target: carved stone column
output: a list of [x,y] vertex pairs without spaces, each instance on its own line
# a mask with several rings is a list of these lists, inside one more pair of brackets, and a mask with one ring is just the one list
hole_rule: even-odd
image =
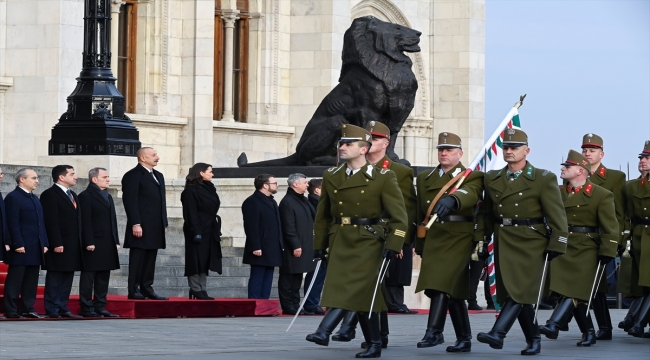
[[233,103],[233,74],[234,60],[233,56],[234,36],[234,24],[237,19],[238,10],[224,10],[222,14],[222,18],[224,21],[225,35],[224,44],[225,48],[224,59],[224,110],[222,118],[222,121],[227,121],[234,122]]
[[[4,118],[5,98],[5,93],[13,84],[13,78],[5,77],[0,76],[0,147],[4,143],[4,130],[5,126],[4,122],[5,122]],[[0,163],[4,163],[4,149],[0,148]]]
[[416,126],[412,124],[406,124],[401,128],[404,133],[404,154],[403,158],[414,164],[416,160],[415,157],[415,140]]
[[[113,74],[115,78],[119,80],[118,65],[118,58],[117,60],[119,49],[119,15],[121,6],[126,3],[121,0],[111,0],[111,50],[111,69]],[[115,83],[117,87],[117,85],[117,81]]]

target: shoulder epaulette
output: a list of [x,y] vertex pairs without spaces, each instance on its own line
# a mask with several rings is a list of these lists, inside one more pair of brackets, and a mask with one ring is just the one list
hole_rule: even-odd
[[327,171],[333,173],[333,174],[340,170],[345,164],[344,162],[343,164],[342,164],[337,167],[335,166],[328,169]]

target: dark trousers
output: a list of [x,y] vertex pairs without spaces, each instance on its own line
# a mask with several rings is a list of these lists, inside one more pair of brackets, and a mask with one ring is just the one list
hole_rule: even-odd
[[[104,310],[107,303],[107,295],[110,278],[110,270],[103,271],[82,271],[80,276],[79,289],[79,296],[81,311],[99,311]],[[93,289],[94,291],[94,300],[93,297]]]
[[[317,275],[311,290],[308,296],[304,306],[306,309],[310,309],[318,307],[320,302],[322,290],[324,285],[325,276],[327,271],[327,266],[326,262],[322,261]],[[312,271],[307,273],[304,282],[305,285],[303,290],[305,294],[314,276],[314,271]]]
[[35,312],[34,305],[36,298],[40,266],[9,265],[7,276],[5,281],[4,292],[4,299],[5,313],[18,313],[18,299],[20,295],[22,302],[21,313]]
[[54,271],[48,270],[46,274],[44,297],[44,306],[47,314],[56,314],[69,312],[69,309],[67,305],[69,298],[74,276],[74,271]]
[[261,266],[257,265],[251,265],[250,275],[248,285],[248,299],[269,299],[270,297],[273,279],[274,267]]
[[282,310],[286,311],[299,309],[300,303],[300,290],[302,283],[303,276],[302,272],[297,274],[280,274],[278,281],[278,294]]
[[470,274],[470,284],[469,303],[477,303],[477,291],[480,278],[482,271],[485,266],[485,260],[478,259],[480,260],[476,261],[469,260]]
[[147,296],[154,292],[152,285],[154,281],[155,265],[158,249],[147,249],[131,248],[129,254],[129,264],[128,287],[128,291],[130,295],[140,292],[142,295]]
[[386,285],[385,287],[384,296],[388,310],[393,311],[406,307],[404,303],[404,287],[400,285]]

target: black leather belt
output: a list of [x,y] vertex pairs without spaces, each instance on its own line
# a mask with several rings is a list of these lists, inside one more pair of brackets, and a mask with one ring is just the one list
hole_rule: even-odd
[[635,223],[640,224],[646,225],[650,225],[650,219],[644,219],[636,217],[635,219]]
[[380,218],[360,218],[342,217],[339,217],[335,218],[335,224],[352,225],[376,225],[380,224],[382,219]]
[[494,221],[498,224],[505,226],[526,225],[544,224],[544,218],[521,219],[502,218],[499,218]]
[[439,217],[439,222],[470,222],[474,223],[475,220],[474,217],[468,216],[452,215],[448,215],[440,218]]
[[569,232],[586,233],[599,233],[599,229],[595,227],[575,226],[569,226],[568,228]]

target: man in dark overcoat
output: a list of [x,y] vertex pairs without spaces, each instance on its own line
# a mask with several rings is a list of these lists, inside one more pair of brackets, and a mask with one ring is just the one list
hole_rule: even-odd
[[[3,262],[4,260],[5,247],[8,246],[8,234],[6,233],[7,229],[6,224],[6,213],[4,200],[2,195],[0,192],[0,262]],[[3,171],[0,167],[0,182],[3,178]]]
[[82,267],[81,250],[81,210],[77,195],[69,189],[77,183],[77,176],[72,165],[56,165],[52,171],[52,178],[55,182],[52,187],[42,192],[40,199],[44,212],[45,226],[52,251],[46,254],[43,269],[47,270],[45,284],[44,303],[47,316],[51,318],[78,318],[79,316],[71,313],[67,305],[70,294],[75,271],[80,271]]
[[527,345],[520,353],[524,355],[534,355],[541,351],[541,338],[538,327],[534,320],[535,312],[532,304],[536,303],[546,259],[550,260],[566,252],[568,234],[566,217],[556,175],[547,170],[537,169],[526,160],[530,150],[526,133],[518,129],[506,129],[503,136],[503,157],[508,166],[498,170],[491,171],[484,176],[485,195],[482,210],[486,212],[484,232],[483,238],[487,239],[494,235],[495,249],[495,260],[498,302],[502,305],[502,310],[492,329],[488,332],[482,332],[477,335],[477,340],[495,349],[502,349],[504,337],[517,319],[520,323]]
[[248,298],[255,299],[269,299],[272,286],[274,267],[283,266],[283,249],[285,248],[282,233],[279,207],[273,198],[273,194],[277,193],[278,185],[274,176],[269,174],[260,174],[254,179],[255,192],[244,201],[242,205],[243,220],[246,237],[243,259],[243,263],[251,266],[248,288]]
[[[305,311],[320,315],[325,313],[320,305],[320,301],[326,273],[327,269],[327,265],[326,262],[322,262],[319,269],[318,273],[313,273],[316,271],[310,271],[305,275],[304,284],[311,284],[315,274],[312,287],[310,294],[305,294],[307,297],[304,306]],[[317,210],[320,197],[322,183],[322,179],[318,178],[311,178],[308,183],[308,199],[310,204]],[[309,285],[303,287],[303,292],[306,293]]]
[[[42,318],[33,308],[36,298],[40,266],[44,263],[44,255],[48,250],[49,245],[43,217],[43,209],[39,200],[33,193],[39,182],[37,173],[33,169],[27,168],[18,169],[15,177],[17,185],[16,189],[9,193],[5,198],[7,226],[9,237],[9,242],[5,261],[9,266],[4,289],[4,295],[5,317],[10,318],[18,318],[22,316],[32,318]],[[18,301],[19,295],[22,301],[22,314],[18,314]]]
[[143,147],[137,151],[138,165],[124,174],[122,180],[123,202],[127,217],[124,247],[129,249],[128,299],[143,300],[147,298],[157,300],[166,300],[169,298],[156,294],[152,286],[154,281],[155,265],[158,249],[165,249],[166,245],[165,236],[168,224],[165,195],[165,183],[163,174],[154,169],[160,159],[156,151],[150,147]]
[[[280,275],[278,281],[278,292],[283,313],[295,315],[300,305],[300,291],[304,273],[314,270],[315,266],[313,259],[313,225],[315,213],[315,209],[304,195],[308,185],[305,175],[296,173],[289,175],[287,192],[279,206],[283,238],[285,244],[283,265],[280,269]],[[303,314],[313,314],[304,309]]]
[[108,192],[110,180],[108,171],[103,168],[94,168],[89,171],[89,186],[79,194],[79,200],[82,211],[82,254],[84,267],[81,272],[79,286],[80,315],[86,317],[119,317],[106,310],[107,298],[110,276],[110,271],[120,268],[118,253],[120,246],[115,207],[112,196]]

